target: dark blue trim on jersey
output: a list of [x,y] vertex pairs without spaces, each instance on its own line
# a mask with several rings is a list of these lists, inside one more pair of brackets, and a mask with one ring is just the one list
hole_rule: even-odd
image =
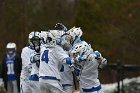
[[57,77],[49,76],[40,76],[40,78],[44,79],[48,80],[46,79],[52,80],[56,80],[60,81],[60,79],[55,78]]
[[64,72],[64,66],[62,64],[60,71],[60,72]]
[[82,88],[83,92],[90,92],[99,91],[101,89],[101,85],[98,85],[100,86],[90,88],[88,89]]
[[66,63],[69,64],[71,64],[71,58],[69,57],[66,58]]
[[33,50],[34,50],[34,47],[30,45],[27,46],[27,47]]
[[35,81],[39,81],[39,78],[37,74],[33,74],[35,75],[31,75],[29,78],[29,80]]
[[72,86],[72,84],[62,84],[63,87],[68,86]]
[[13,65],[15,61],[15,57],[11,58],[6,57],[5,60],[6,64],[11,63],[13,63]]
[[16,80],[16,75],[14,74],[8,74],[7,77],[8,81],[11,81]]

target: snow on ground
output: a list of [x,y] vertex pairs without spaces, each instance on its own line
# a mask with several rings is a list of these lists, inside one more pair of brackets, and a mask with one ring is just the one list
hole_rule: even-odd
[[[102,86],[104,93],[113,93],[114,90],[117,90],[117,83],[114,83],[110,84],[102,84]],[[135,82],[140,83],[140,77],[134,77],[136,78],[127,79],[129,78],[124,79],[123,82],[124,86],[130,84],[128,83]],[[121,83],[120,82],[120,84],[121,84]],[[121,85],[120,86],[121,88]]]
[[[112,83],[110,84],[102,84],[103,93],[112,93],[116,90],[117,92],[117,83]],[[123,80],[124,87],[126,85],[129,85],[129,83],[134,82],[140,83],[140,76],[138,77],[137,77],[129,79],[127,78]],[[73,92],[76,93],[80,93],[78,90],[77,92]],[[139,85],[138,87],[140,87]],[[121,86],[121,85],[120,84],[120,86]]]

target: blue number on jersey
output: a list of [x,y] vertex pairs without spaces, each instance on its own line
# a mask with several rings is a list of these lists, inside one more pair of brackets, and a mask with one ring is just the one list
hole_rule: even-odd
[[46,62],[47,64],[49,60],[48,57],[48,51],[50,50],[45,50],[43,54],[42,53],[42,57],[41,60]]

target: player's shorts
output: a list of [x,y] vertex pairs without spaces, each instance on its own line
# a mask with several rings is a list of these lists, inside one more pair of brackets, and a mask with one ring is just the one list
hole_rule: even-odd
[[31,92],[30,83],[28,79],[24,79],[20,78],[20,93],[33,93]]
[[43,81],[42,83],[43,79],[42,81],[41,79],[40,86],[41,93],[65,93],[63,90],[61,85],[59,81],[55,80],[44,80],[44,83]]
[[40,88],[40,86],[39,81],[37,81],[29,80],[32,93],[41,93]]

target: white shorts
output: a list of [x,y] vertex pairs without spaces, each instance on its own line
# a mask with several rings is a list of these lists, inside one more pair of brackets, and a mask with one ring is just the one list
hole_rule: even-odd
[[30,93],[41,93],[40,88],[40,86],[39,81],[35,81],[29,80],[30,84],[30,87],[32,92]]
[[66,93],[73,93],[74,91],[73,86],[64,86],[63,89]]
[[24,79],[20,78],[20,93],[32,93],[31,90],[30,83],[28,79]]
[[61,85],[59,81],[55,80],[44,80],[44,82],[41,81],[43,81],[42,78],[40,83],[39,81],[41,93],[65,93],[63,90]]

